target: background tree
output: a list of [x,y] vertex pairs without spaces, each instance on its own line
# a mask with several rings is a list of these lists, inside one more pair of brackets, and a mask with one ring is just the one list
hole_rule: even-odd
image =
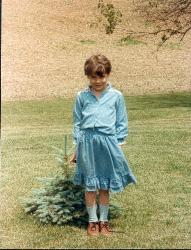
[[[164,44],[168,40],[172,37],[174,37],[180,41],[182,41],[187,33],[191,30],[191,0],[142,0],[140,1],[134,1],[134,11],[148,23],[150,24],[149,31],[142,30],[138,31],[131,30],[127,27],[125,31],[126,35],[133,37],[137,37],[151,35],[159,35],[159,39],[158,48]],[[122,13],[115,9],[112,4],[104,4],[102,0],[99,0],[98,7],[101,11],[101,13],[107,20],[109,24],[107,27],[106,32],[108,34],[112,34],[117,25],[121,22]],[[112,32],[107,32],[110,30]]]
[[98,4],[98,8],[103,16],[104,16],[107,22],[105,23],[104,23],[106,34],[112,34],[114,32],[115,28],[122,20],[122,15],[121,11],[115,8],[113,4],[107,3],[106,4],[102,1],[104,0],[99,0]]
[[156,35],[160,34],[160,38],[159,47],[172,37],[174,37],[180,41],[182,41],[185,36],[191,29],[191,0],[144,0],[136,3],[136,9],[137,13],[148,22],[151,23],[152,31],[148,32],[141,32],[144,34]]

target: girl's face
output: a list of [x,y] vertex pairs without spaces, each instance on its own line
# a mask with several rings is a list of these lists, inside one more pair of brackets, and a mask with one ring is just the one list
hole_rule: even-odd
[[93,89],[94,90],[97,92],[99,92],[103,91],[106,87],[106,86],[109,76],[110,75],[106,74],[103,76],[98,76],[96,75],[88,76],[88,78],[90,81],[91,86]]

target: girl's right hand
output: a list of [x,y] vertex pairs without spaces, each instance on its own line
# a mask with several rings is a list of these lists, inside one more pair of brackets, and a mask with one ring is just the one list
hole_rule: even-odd
[[76,162],[76,151],[71,158],[70,161],[70,163],[75,164]]

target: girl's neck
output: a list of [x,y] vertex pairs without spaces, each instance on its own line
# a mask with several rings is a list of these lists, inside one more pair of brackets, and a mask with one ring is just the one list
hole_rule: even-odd
[[101,91],[97,91],[92,88],[91,88],[93,93],[97,96],[95,97],[99,97],[101,94],[105,89]]
[[107,83],[104,89],[100,90],[101,91],[96,91],[91,85],[90,88],[97,98],[98,97],[103,93],[101,92],[103,92],[107,89],[108,85],[108,83]]

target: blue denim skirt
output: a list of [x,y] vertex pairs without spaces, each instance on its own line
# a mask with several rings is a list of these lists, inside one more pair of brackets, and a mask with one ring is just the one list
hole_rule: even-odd
[[81,130],[77,140],[77,150],[76,169],[73,181],[75,185],[79,185],[84,186],[86,191],[95,191],[100,189],[107,190],[114,192],[118,192],[122,191],[128,184],[132,183],[136,183],[136,179],[128,165],[128,162],[121,148],[118,144],[117,139],[115,135],[107,135],[102,133],[95,129],[87,129]]

